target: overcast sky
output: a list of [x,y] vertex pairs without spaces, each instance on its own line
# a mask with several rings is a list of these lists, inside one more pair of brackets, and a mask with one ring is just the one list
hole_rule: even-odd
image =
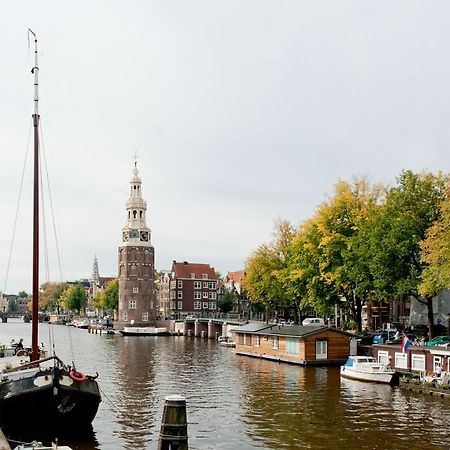
[[[0,8],[0,198],[1,202],[0,291],[3,287],[23,166],[31,124],[33,83],[26,31],[29,26],[37,33],[40,53],[40,108],[44,143],[61,254],[63,279],[89,278],[96,253],[101,276],[117,275],[117,252],[126,218],[125,206],[136,149],[144,197],[148,204],[147,221],[155,248],[157,269],[169,269],[173,260],[209,263],[222,273],[243,268],[247,257],[260,243],[270,241],[276,218],[285,218],[297,224],[313,214],[318,204],[330,194],[337,179],[349,180],[354,176],[367,176],[374,182],[393,183],[402,169],[449,171],[450,37],[450,3],[446,1],[325,1],[203,0],[191,1],[107,0],[67,2],[41,1],[2,2]],[[6,292],[31,291],[31,165],[29,157]],[[51,227],[48,232],[50,280],[61,281],[56,262]]]

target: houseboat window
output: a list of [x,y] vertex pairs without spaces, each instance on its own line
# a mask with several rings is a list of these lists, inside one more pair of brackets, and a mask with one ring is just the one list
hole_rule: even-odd
[[286,354],[289,355],[298,355],[299,353],[299,342],[298,338],[287,338],[286,341]]
[[412,354],[411,370],[420,371],[425,371],[425,355],[418,355]]
[[327,341],[316,341],[316,359],[327,359]]
[[259,347],[260,345],[260,337],[261,336],[257,335],[255,337],[255,347]]
[[398,368],[402,369],[406,369],[408,368],[407,359],[407,354],[405,353],[400,353],[396,352],[395,355],[395,367]]
[[383,364],[388,364],[389,358],[388,352],[386,351],[380,351],[382,350],[378,351],[378,363]]
[[279,340],[278,336],[273,336],[272,339],[272,348],[274,349],[278,349],[279,347]]
[[434,356],[433,359],[433,372],[436,373],[437,366],[440,365],[442,366],[442,358],[439,356]]
[[237,333],[238,339],[238,344],[243,345],[244,343],[244,335],[239,333],[238,335]]
[[251,345],[251,335],[249,334],[245,334],[245,345],[251,346],[249,345]]

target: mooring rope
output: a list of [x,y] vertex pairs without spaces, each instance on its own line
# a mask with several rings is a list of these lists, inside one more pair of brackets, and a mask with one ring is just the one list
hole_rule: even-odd
[[121,411],[117,404],[112,401],[105,392],[101,389],[100,385],[98,385],[99,389],[101,393],[107,400],[111,407],[112,406],[118,412],[120,412]]

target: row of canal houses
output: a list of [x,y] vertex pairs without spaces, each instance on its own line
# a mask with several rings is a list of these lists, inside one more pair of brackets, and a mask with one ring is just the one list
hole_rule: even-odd
[[[237,327],[231,330],[235,341],[237,354],[295,364],[319,366],[343,365],[349,355],[356,355],[358,351],[356,339],[353,334],[330,327],[324,326],[303,326],[299,325],[285,326],[273,324],[250,323],[241,327]],[[390,366],[400,372],[409,372],[417,374],[434,373],[439,364],[445,372],[450,373],[450,348],[446,347],[409,346],[406,352],[402,352],[401,345],[385,344],[383,345],[373,345],[371,349],[373,356],[380,362]]]

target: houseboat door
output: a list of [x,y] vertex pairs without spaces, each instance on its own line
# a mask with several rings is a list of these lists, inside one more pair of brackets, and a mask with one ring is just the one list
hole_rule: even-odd
[[327,359],[327,341],[316,341],[316,359]]

